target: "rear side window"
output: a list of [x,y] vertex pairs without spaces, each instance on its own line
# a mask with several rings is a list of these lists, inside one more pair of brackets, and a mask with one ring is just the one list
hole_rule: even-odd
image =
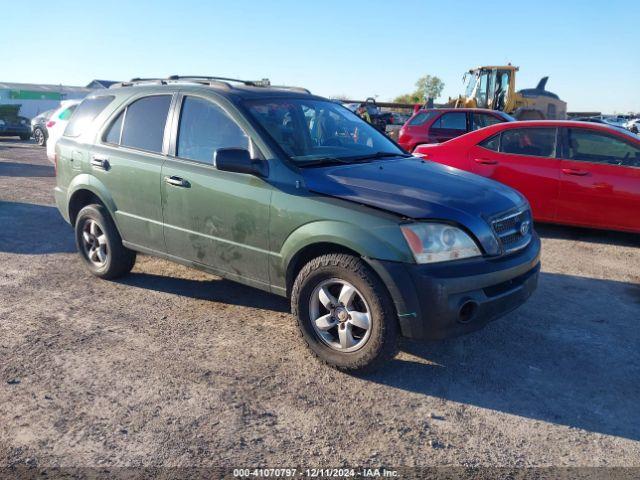
[[112,102],[115,97],[111,95],[107,96],[91,97],[87,98],[80,103],[74,113],[71,117],[64,131],[64,136],[73,137],[79,136],[108,105]]
[[434,128],[456,130],[466,131],[466,112],[452,112],[450,113],[446,113],[436,120],[432,126]]
[[218,106],[209,101],[195,97],[186,96],[183,102],[179,125],[177,148],[177,156],[183,158],[213,165],[213,157],[216,150],[222,148],[236,148],[249,149],[249,139],[242,129]]
[[501,141],[500,151],[504,153],[513,154],[543,157],[555,157],[556,133],[556,128],[522,128],[503,131]]
[[63,120],[68,120],[76,109],[78,105],[73,105],[65,109],[58,115],[58,119]]
[[410,127],[411,126],[415,126],[422,125],[434,117],[437,113],[438,112],[431,111],[427,112],[420,112],[415,115],[409,122]]
[[172,96],[168,95],[157,95],[140,99],[134,102],[127,107],[122,131],[120,144],[124,146],[140,149],[152,152],[161,153],[163,142],[165,126]]
[[504,120],[501,119],[489,114],[473,113],[473,130],[476,130],[482,128],[499,123],[502,123]]

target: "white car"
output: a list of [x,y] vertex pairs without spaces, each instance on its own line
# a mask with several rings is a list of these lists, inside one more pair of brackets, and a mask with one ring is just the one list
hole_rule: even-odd
[[631,120],[630,120],[624,124],[624,127],[634,133],[640,133],[640,118],[636,118]]
[[48,158],[52,163],[55,162],[55,145],[57,141],[62,135],[71,116],[77,107],[81,100],[65,100],[67,101],[62,101],[60,107],[54,111],[46,125],[48,133],[48,137],[46,145],[47,155]]

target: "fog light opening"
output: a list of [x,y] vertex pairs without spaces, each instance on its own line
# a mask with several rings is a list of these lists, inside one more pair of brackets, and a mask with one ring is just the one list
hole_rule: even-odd
[[458,314],[458,321],[461,323],[467,323],[473,320],[477,312],[478,305],[475,301],[469,300],[463,303],[460,308]]

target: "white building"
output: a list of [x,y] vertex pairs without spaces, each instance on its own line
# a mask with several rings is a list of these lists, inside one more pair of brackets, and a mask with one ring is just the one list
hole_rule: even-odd
[[94,80],[85,87],[57,85],[16,83],[0,82],[0,105],[13,104],[17,104],[21,105],[19,115],[29,118],[32,118],[44,111],[56,108],[62,100],[75,99],[81,99],[96,89],[105,88],[115,82],[99,80]]

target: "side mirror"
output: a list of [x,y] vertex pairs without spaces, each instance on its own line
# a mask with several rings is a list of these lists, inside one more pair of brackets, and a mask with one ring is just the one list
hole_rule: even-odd
[[267,177],[269,172],[268,164],[265,160],[252,159],[249,150],[238,148],[222,148],[215,150],[214,155],[213,162],[218,170],[239,173],[249,174],[261,177]]

